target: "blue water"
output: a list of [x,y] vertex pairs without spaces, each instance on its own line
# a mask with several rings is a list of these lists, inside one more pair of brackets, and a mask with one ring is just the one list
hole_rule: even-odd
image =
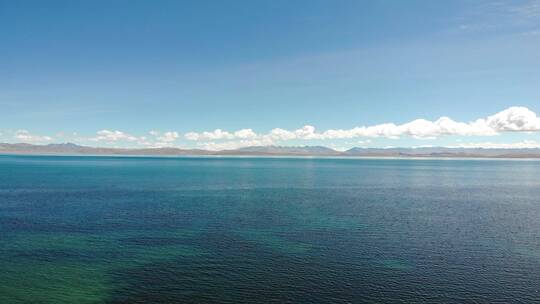
[[254,158],[155,158],[0,156],[0,303],[383,303],[538,303],[540,299],[540,161],[486,160],[318,159]]

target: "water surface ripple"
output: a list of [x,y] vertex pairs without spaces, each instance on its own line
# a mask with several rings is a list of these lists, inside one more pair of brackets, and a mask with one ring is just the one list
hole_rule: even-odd
[[0,303],[540,303],[540,162],[500,160],[215,158],[87,157],[0,156]]

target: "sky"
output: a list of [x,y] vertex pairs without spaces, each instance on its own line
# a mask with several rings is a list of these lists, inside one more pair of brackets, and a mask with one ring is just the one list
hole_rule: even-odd
[[82,145],[112,147],[175,147],[219,150],[258,145],[322,145],[342,150],[354,147],[414,147],[425,146],[540,147],[540,87],[540,0],[500,1],[465,0],[447,1],[274,0],[120,1],[51,1],[0,0],[0,142],[42,144],[71,142]]

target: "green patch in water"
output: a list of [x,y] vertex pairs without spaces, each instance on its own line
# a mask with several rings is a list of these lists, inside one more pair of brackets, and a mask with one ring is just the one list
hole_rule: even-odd
[[103,265],[86,265],[78,263],[51,263],[47,262],[33,263],[28,262],[24,263],[2,263],[2,274],[0,277],[0,303],[103,303],[107,298],[112,286],[107,278],[107,272]]
[[305,243],[291,241],[286,239],[282,237],[277,236],[274,232],[269,231],[253,230],[247,230],[245,231],[237,231],[237,233],[243,238],[251,242],[254,242],[260,245],[275,251],[281,252],[289,254],[302,254],[306,253],[314,247],[312,245]]
[[[181,240],[193,235],[184,231],[167,231],[169,232],[135,233],[122,232],[98,235],[61,233],[20,233],[0,241],[0,252],[3,257],[0,262],[0,303],[101,303],[106,301],[112,291],[118,289],[122,283],[113,280],[111,275],[122,269],[134,268],[149,264],[199,256],[206,252],[192,245],[182,244]],[[161,242],[140,245],[136,243],[132,244],[120,241],[126,238],[138,238],[144,240],[161,240]]]
[[513,249],[512,251],[520,255],[530,258],[536,259],[540,259],[540,250],[537,248],[533,248],[526,246],[518,246],[514,248]]
[[385,260],[380,260],[376,261],[376,264],[382,267],[389,269],[403,271],[409,271],[415,268],[412,264],[405,262],[401,260],[393,259],[383,259]]

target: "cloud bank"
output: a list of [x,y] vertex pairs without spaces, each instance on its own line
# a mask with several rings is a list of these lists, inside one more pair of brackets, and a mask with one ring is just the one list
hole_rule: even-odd
[[319,140],[348,139],[364,137],[369,138],[383,137],[388,138],[398,138],[404,136],[409,136],[422,139],[452,135],[463,136],[491,136],[506,132],[540,132],[540,118],[533,112],[525,107],[512,107],[493,115],[470,122],[461,122],[455,121],[448,117],[442,117],[434,121],[423,119],[418,119],[402,124],[386,123],[369,126],[362,126],[349,129],[334,129],[318,132],[314,126],[308,125],[295,130],[288,130],[280,128],[272,129],[268,134],[257,134],[251,129],[244,129],[234,132],[230,132],[219,129],[199,133],[191,132],[185,134],[185,139],[195,141],[203,141],[225,139],[229,140],[240,139],[284,141],[291,140]]
[[[298,129],[290,130],[279,128],[275,128],[266,133],[257,133],[251,128],[242,129],[235,131],[228,131],[221,129],[210,131],[180,133],[176,131],[169,131],[163,132],[152,130],[145,136],[137,136],[117,130],[102,129],[93,136],[87,137],[77,137],[76,142],[99,142],[111,145],[125,145],[156,148],[161,147],[179,147],[178,143],[182,141],[203,149],[214,150],[233,149],[243,147],[283,144],[288,141],[301,140],[305,141],[314,140],[331,141],[328,145],[333,146],[332,140],[354,139],[360,143],[371,142],[371,138],[386,138],[395,139],[403,137],[410,137],[418,139],[435,139],[445,136],[495,136],[503,133],[518,132],[532,133],[540,131],[540,118],[532,111],[525,107],[511,107],[492,115],[467,122],[460,122],[444,116],[436,120],[417,119],[401,124],[391,122],[373,125],[355,127],[348,129],[331,129],[319,131],[312,125],[306,125]],[[21,142],[50,142],[55,138],[50,136],[35,135],[26,130],[19,130],[13,133],[15,139]],[[492,143],[482,143],[489,147]]]

